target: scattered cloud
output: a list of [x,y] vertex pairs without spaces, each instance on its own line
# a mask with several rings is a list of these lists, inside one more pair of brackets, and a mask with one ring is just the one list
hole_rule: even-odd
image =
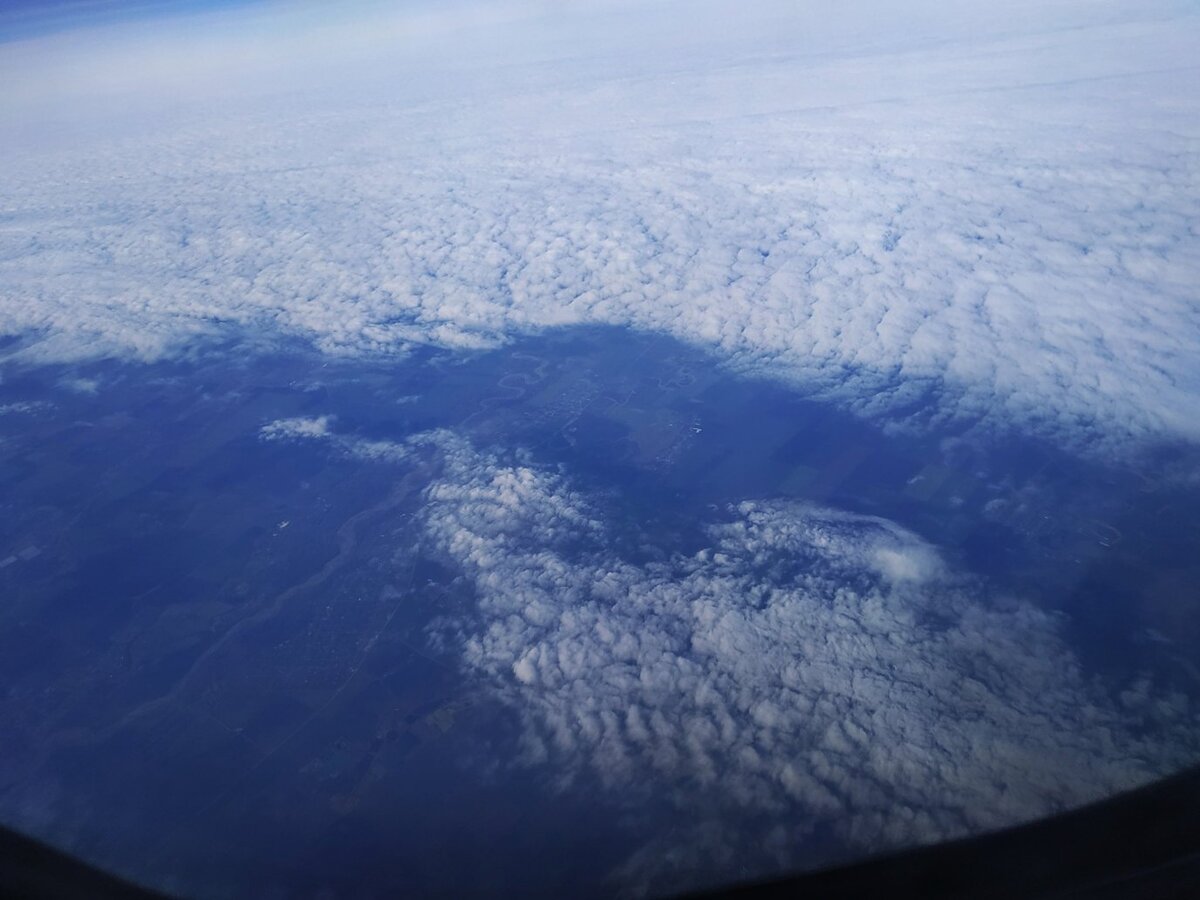
[[378,462],[401,462],[410,456],[410,443],[364,438],[351,434],[336,433],[332,428],[336,417],[331,414],[314,417],[299,417],[279,419],[264,425],[259,432],[260,439],[267,441],[322,441],[331,445],[341,453],[364,460]]
[[15,401],[2,404],[0,404],[0,415],[19,414],[30,414],[40,412],[52,408],[52,404],[47,401]]
[[75,377],[67,377],[59,380],[59,384],[66,389],[79,394],[90,395],[94,395],[98,393],[100,388],[100,382],[97,378]]
[[1089,676],[1062,637],[1059,618],[1020,600],[995,596],[982,581],[954,570],[928,543],[890,521],[797,503],[744,502],[708,526],[708,547],[661,562],[634,562],[613,550],[620,544],[597,501],[574,488],[566,476],[510,454],[480,451],[445,433],[435,436],[445,458],[442,477],[427,489],[423,521],[430,543],[466,575],[478,595],[478,611],[436,625],[433,638],[459,651],[464,671],[513,708],[524,724],[520,764],[542,768],[560,785],[593,778],[610,788],[612,802],[666,795],[686,823],[675,847],[656,846],[645,860],[631,860],[628,877],[653,877],[647,861],[693,869],[700,861],[682,852],[686,844],[730,875],[797,863],[805,835],[820,831],[859,851],[944,839],[1012,824],[1097,799],[1182,767],[1200,752],[1200,721],[1183,696],[1158,689],[1146,679],[1116,691]]
[[333,416],[326,415],[317,417],[299,417],[279,419],[264,425],[260,430],[260,435],[264,440],[273,441],[318,439],[330,437],[329,427],[334,420]]

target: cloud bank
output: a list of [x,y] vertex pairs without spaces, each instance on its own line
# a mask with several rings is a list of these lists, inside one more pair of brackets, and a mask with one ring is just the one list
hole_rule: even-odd
[[[423,522],[431,545],[463,572],[478,594],[478,611],[438,625],[434,636],[459,652],[465,671],[515,710],[523,723],[521,764],[546,768],[560,785],[593,778],[612,789],[613,800],[666,795],[685,820],[696,824],[684,842],[701,841],[700,855],[722,852],[755,870],[796,863],[804,836],[831,833],[858,851],[944,839],[1008,825],[1103,797],[1183,766],[1200,751],[1200,720],[1185,698],[1140,682],[1115,693],[1089,677],[1062,638],[1057,618],[1020,601],[989,596],[986,585],[949,567],[932,546],[887,520],[792,503],[742,502],[708,528],[709,546],[659,563],[630,561],[593,500],[572,487],[567,477],[508,454],[479,451],[444,433],[436,438],[445,457],[443,476],[427,489]],[[656,847],[648,859],[669,860],[680,847]]]
[[[847,4],[504,4],[397,12],[366,6],[354,15],[229,13],[156,30],[112,30],[0,46],[0,72],[13,87],[0,102],[0,333],[24,336],[23,359],[170,356],[232,333],[250,341],[300,336],[333,354],[391,354],[415,343],[474,349],[556,325],[599,322],[663,331],[711,350],[732,367],[785,380],[883,421],[993,423],[1104,451],[1145,441],[1195,439],[1200,433],[1200,370],[1198,105],[1194,63],[1200,16],[1178,3],[891,4],[862,0]],[[208,45],[237,48],[237,59],[207,52]]]

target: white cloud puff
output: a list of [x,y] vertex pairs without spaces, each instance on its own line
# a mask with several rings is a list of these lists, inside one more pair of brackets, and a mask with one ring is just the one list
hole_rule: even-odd
[[[375,18],[242,29],[245,55],[270,57],[273,68],[236,77],[245,90],[211,81],[234,63],[200,49],[228,44],[235,18],[164,32],[153,42],[119,31],[100,47],[79,36],[0,47],[0,72],[15,86],[0,102],[0,332],[40,337],[24,358],[58,359],[120,354],[149,359],[181,351],[218,334],[303,336],[331,353],[394,353],[415,342],[474,349],[542,328],[595,321],[659,330],[712,349],[731,366],[784,379],[884,421],[1009,425],[1102,452],[1139,442],[1200,436],[1200,336],[1195,129],[1200,100],[1191,71],[1200,21],[1165,0],[1093,5],[1064,0],[1010,4],[737,4],[709,2],[526,4],[380,14]],[[166,70],[177,59],[177,79],[118,78],[139,60]],[[286,94],[319,52],[321,86]]]
[[[446,469],[427,491],[423,524],[435,547],[465,573],[478,595],[478,612],[440,625],[437,634],[458,648],[466,672],[514,709],[524,722],[522,762],[547,768],[563,783],[594,776],[621,797],[665,793],[689,821],[716,828],[758,815],[758,825],[738,827],[740,866],[760,867],[797,862],[806,832],[833,833],[860,850],[943,839],[1003,826],[1088,802],[1184,766],[1200,751],[1200,722],[1183,697],[1142,682],[1116,695],[1087,674],[1061,635],[1059,619],[1026,603],[989,596],[985,584],[953,571],[926,542],[889,521],[794,503],[744,502],[708,529],[708,547],[658,563],[634,563],[613,552],[614,538],[596,507],[562,475],[441,435]],[[765,862],[752,847],[769,845],[776,858]]]
[[278,419],[263,426],[259,431],[259,438],[265,441],[320,441],[330,445],[345,455],[372,462],[397,462],[407,459],[411,452],[407,443],[378,439],[363,438],[356,435],[339,433],[333,430],[335,418],[332,414],[312,417],[298,417]]
[[330,425],[333,420],[332,416],[327,415],[316,417],[298,417],[279,419],[264,425],[260,430],[260,436],[267,441],[321,439],[330,435]]

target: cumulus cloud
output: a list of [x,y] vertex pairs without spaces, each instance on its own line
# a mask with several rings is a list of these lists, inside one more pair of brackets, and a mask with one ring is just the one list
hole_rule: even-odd
[[[592,777],[611,788],[615,799],[664,792],[689,825],[684,843],[702,841],[702,856],[721,848],[755,871],[796,862],[806,833],[832,833],[859,851],[976,833],[1082,804],[1187,765],[1200,749],[1200,720],[1184,699],[1144,681],[1115,692],[1088,675],[1061,635],[1059,619],[1024,602],[991,596],[985,583],[956,571],[916,535],[886,520],[795,503],[744,502],[708,527],[708,547],[649,564],[622,557],[597,501],[576,490],[563,474],[502,453],[478,451],[450,435],[439,435],[445,471],[427,491],[423,522],[431,544],[465,573],[478,595],[476,612],[438,625],[436,637],[458,650],[465,671],[513,708],[523,723],[521,762],[548,770],[561,785]],[[646,859],[677,860],[680,847],[656,846]],[[722,823],[738,823],[734,845]]]
[[297,417],[278,419],[264,425],[259,431],[260,438],[265,441],[320,441],[328,444],[343,454],[367,461],[384,462],[401,462],[410,456],[410,443],[366,438],[351,434],[342,434],[333,430],[335,418],[332,414],[313,417]]
[[261,439],[271,441],[319,439],[330,436],[329,427],[333,420],[332,416],[325,415],[317,417],[298,417],[278,419],[263,426],[260,430]]
[[[7,136],[0,144],[0,332],[26,335],[25,359],[62,359],[117,354],[153,360],[228,334],[302,336],[332,354],[396,353],[415,343],[474,349],[542,328],[595,321],[659,330],[712,349],[731,366],[783,379],[887,422],[1009,425],[1103,452],[1139,441],[1198,437],[1200,255],[1194,133],[1200,97],[1189,77],[1200,21],[1168,2],[963,4],[854,2],[839,5],[691,3],[493,4],[480,13],[411,11],[348,19],[333,33],[322,18],[274,30],[256,20],[246,54],[268,56],[284,75],[239,75],[255,90],[176,109],[142,76],[115,89],[124,103],[148,103],[154,116],[115,113],[98,126],[62,125],[90,110],[88,59],[108,78],[116,60],[210,59],[187,51],[226,34],[230,20],[171,30],[150,48],[124,32],[118,54],[73,36],[68,87],[58,70],[65,52],[52,38],[0,50],[20,89],[0,101]],[[281,94],[289,78],[324,33],[320,90]]]

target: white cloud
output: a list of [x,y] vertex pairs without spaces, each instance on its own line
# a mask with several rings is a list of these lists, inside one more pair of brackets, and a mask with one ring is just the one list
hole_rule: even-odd
[[[163,357],[227,333],[301,335],[332,354],[394,353],[415,342],[477,349],[541,327],[601,321],[659,330],[712,349],[731,366],[787,380],[874,418],[1012,425],[1095,453],[1150,440],[1198,437],[1200,248],[1192,224],[1200,213],[1195,144],[1200,98],[1191,72],[1200,18],[1173,2],[859,3],[494,4],[471,13],[369,11],[336,24],[311,9],[278,25],[222,16],[161,31],[113,31],[0,47],[0,71],[20,73],[0,103],[0,331],[42,336],[25,358]],[[299,70],[320,72],[321,86],[285,92]],[[203,51],[237,30],[237,59]],[[146,78],[142,58],[164,77]]]
[[[695,843],[711,830],[749,874],[799,861],[806,832],[831,832],[859,851],[979,832],[1088,802],[1189,764],[1200,750],[1200,721],[1185,699],[1142,680],[1116,695],[1085,671],[1061,635],[1057,617],[1018,600],[992,596],[985,583],[952,570],[930,545],[889,521],[801,504],[745,502],[708,528],[709,547],[659,563],[633,563],[612,550],[620,537],[603,524],[600,508],[562,475],[499,453],[480,452],[443,433],[444,473],[427,491],[424,524],[433,546],[463,571],[478,593],[478,611],[438,625],[437,638],[460,650],[464,670],[514,709],[524,722],[522,762],[544,767],[563,783],[593,776],[612,789],[613,802],[654,792],[671,799],[687,826],[678,841]],[[646,857],[695,866],[669,840]],[[697,851],[718,866],[719,848],[709,838]],[[641,879],[644,860],[634,859],[627,875]]]
[[52,408],[52,404],[46,401],[15,401],[7,403],[0,404],[0,415],[37,413]]
[[263,426],[259,432],[260,439],[267,441],[317,440],[327,443],[346,455],[373,462],[398,462],[408,458],[410,454],[410,448],[407,443],[396,442],[383,439],[373,439],[335,432],[332,427],[335,421],[333,414],[314,417],[299,417],[278,419]]
[[100,388],[100,382],[97,378],[74,377],[68,377],[60,380],[60,385],[65,388],[76,393],[87,395],[94,395],[98,393]]
[[290,440],[322,439],[330,435],[329,427],[334,417],[326,415],[317,417],[299,417],[279,419],[264,425],[260,430],[260,436],[267,441]]

